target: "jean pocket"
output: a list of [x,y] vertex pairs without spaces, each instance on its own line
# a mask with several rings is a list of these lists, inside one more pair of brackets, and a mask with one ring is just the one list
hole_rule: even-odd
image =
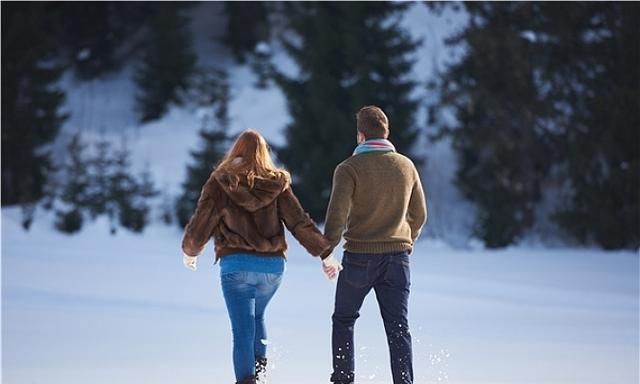
[[408,256],[403,256],[405,257],[401,257],[396,260],[393,261],[403,266],[404,267],[409,268],[410,266],[410,264]]
[[234,272],[230,272],[222,273],[221,276],[221,281],[224,282],[228,283],[247,282],[248,278],[248,272],[244,271],[236,271]]
[[272,285],[279,286],[282,280],[283,274],[281,273],[268,273],[266,277],[266,282],[270,285]]
[[389,284],[396,287],[401,288],[408,289],[410,286],[410,266],[408,260],[394,260],[388,264],[386,272],[384,276],[384,280]]
[[359,263],[355,263],[347,261],[343,263],[344,270],[341,272],[344,276],[346,282],[353,286],[357,288],[362,288],[366,287],[369,283],[368,272],[368,264]]

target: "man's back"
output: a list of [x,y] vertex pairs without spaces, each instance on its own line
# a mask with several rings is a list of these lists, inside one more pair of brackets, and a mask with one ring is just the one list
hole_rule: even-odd
[[412,344],[408,320],[408,311],[410,287],[409,256],[427,216],[425,199],[418,173],[410,159],[397,153],[395,147],[389,140],[389,119],[378,106],[363,106],[356,115],[357,125],[356,139],[358,143],[351,157],[336,167],[325,225],[325,235],[334,248],[340,242],[343,232],[346,242],[342,263],[344,267],[338,278],[332,326],[333,371],[330,381],[336,384],[353,384],[355,377],[355,361],[354,326],[364,299],[371,290],[375,290],[387,337],[393,384],[413,384]]
[[349,252],[364,253],[383,253],[410,250],[426,219],[426,209],[423,192],[419,176],[413,163],[406,157],[395,152],[374,153],[376,152],[352,156],[337,166],[334,175],[332,196],[329,205],[325,227],[325,234],[335,247],[339,241],[344,228],[345,247]]

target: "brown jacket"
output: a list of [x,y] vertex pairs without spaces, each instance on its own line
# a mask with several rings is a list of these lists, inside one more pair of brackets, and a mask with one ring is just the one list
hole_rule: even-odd
[[313,256],[328,257],[332,246],[317,228],[311,218],[304,211],[285,178],[255,178],[254,187],[249,189],[245,180],[241,180],[236,190],[232,190],[227,175],[214,172],[203,186],[196,210],[185,230],[182,245],[183,252],[190,256],[196,256],[200,254],[210,238],[214,237],[216,260],[231,253],[248,252],[260,255],[283,255],[287,248],[283,223],[294,236]]

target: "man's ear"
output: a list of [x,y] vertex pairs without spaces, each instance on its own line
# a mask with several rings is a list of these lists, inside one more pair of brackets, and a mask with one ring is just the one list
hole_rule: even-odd
[[363,133],[359,131],[357,131],[357,143],[359,144],[365,141],[366,139]]

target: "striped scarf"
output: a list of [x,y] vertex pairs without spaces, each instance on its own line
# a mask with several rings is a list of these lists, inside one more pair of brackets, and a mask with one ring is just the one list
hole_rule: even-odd
[[357,145],[353,153],[354,156],[359,154],[377,152],[381,153],[388,152],[394,152],[396,151],[394,146],[389,140],[385,139],[369,139]]

